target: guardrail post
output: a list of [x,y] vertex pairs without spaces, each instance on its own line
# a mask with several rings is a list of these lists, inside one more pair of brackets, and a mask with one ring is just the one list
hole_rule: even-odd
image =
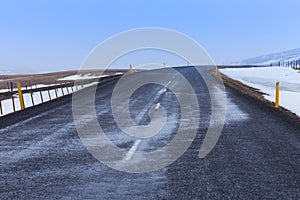
[[14,90],[13,82],[10,82],[10,89],[12,93]]
[[278,81],[276,84],[276,89],[275,104],[275,108],[279,108],[279,97],[280,93],[279,95],[280,91],[280,85]]
[[47,91],[48,89],[48,94],[50,102],[52,100],[49,89],[48,87]]
[[40,92],[41,102],[44,103],[42,92],[43,91],[38,91]]
[[56,98],[58,98],[57,89],[56,87],[55,90],[54,88]]
[[18,92],[20,105],[21,109],[21,110],[25,109],[25,106],[22,92],[21,85],[20,83],[17,83]]
[[32,104],[34,106],[35,106],[34,101],[32,89],[30,93]]
[[69,83],[71,84],[71,89],[73,94],[74,90],[73,87],[74,87],[73,83]]
[[7,87],[9,93],[10,91],[9,82],[7,82]]
[[35,106],[34,102],[33,93],[33,87],[30,81],[29,83],[31,91],[30,94],[33,107],[34,106]]
[[0,114],[3,115],[2,104],[1,99],[0,102]]
[[62,96],[64,96],[64,93],[62,85],[60,82],[61,92],[62,90]]
[[12,101],[13,111],[16,112],[15,104],[14,99],[14,95],[13,97],[14,94],[12,92],[12,98],[11,96]]
[[66,90],[67,88],[67,92],[69,95],[69,91],[68,86],[69,85],[65,84]]

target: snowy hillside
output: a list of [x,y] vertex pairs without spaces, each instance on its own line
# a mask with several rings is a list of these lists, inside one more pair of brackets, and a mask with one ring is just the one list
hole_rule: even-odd
[[284,64],[290,63],[292,65],[297,63],[299,67],[300,63],[300,48],[297,49],[295,49],[287,51],[276,53],[271,54],[248,59],[244,60],[239,63],[242,65],[268,65],[272,64],[273,66],[276,65],[278,66],[280,63],[283,67],[283,63]]

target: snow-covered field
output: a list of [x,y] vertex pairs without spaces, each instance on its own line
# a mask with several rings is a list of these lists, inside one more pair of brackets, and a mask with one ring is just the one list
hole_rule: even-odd
[[258,89],[262,92],[268,94],[263,97],[273,102],[275,101],[275,86],[277,81],[281,82],[280,83],[280,106],[284,107],[300,116],[300,71],[295,70],[291,68],[277,67],[262,67],[258,68],[232,68],[220,69],[220,72],[228,76],[233,79],[240,81],[247,85]]
[[[109,76],[110,75],[105,74],[98,76],[93,75],[89,73],[90,74],[81,75],[79,74],[68,76],[57,80],[69,81],[78,80],[85,80],[92,79],[101,78]],[[120,75],[124,73],[121,72],[116,72],[115,75]]]
[[109,75],[94,76],[89,74],[85,75],[81,75],[78,74],[74,75],[68,76],[57,80],[69,81],[74,80],[83,80],[94,79],[108,76]]

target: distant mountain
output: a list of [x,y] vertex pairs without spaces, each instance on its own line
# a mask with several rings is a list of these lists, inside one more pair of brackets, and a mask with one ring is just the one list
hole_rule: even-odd
[[296,65],[296,64],[300,65],[300,48],[296,48],[298,49],[294,49],[282,52],[275,53],[262,56],[260,56],[244,60],[243,60],[238,64],[243,65],[283,65]]

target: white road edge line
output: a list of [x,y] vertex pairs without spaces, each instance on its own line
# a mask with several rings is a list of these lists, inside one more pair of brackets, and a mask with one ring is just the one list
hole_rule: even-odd
[[158,102],[155,108],[156,110],[159,109],[159,108],[161,104],[159,103]]
[[133,145],[128,152],[125,157],[124,160],[128,160],[127,161],[132,159],[133,156],[138,146],[141,142],[142,140],[141,139],[137,139],[134,143]]

